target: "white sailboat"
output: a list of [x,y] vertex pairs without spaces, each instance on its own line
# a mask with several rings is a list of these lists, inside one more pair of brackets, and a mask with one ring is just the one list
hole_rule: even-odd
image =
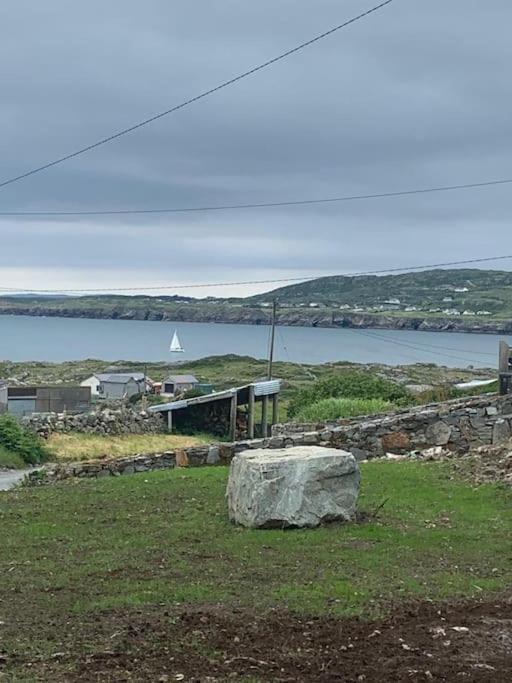
[[170,346],[170,351],[173,353],[182,353],[184,352],[184,348],[182,346],[177,333],[177,330],[175,330],[172,339]]

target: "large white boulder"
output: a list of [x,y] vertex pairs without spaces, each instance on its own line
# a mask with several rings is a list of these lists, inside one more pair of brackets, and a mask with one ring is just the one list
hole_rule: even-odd
[[287,527],[314,527],[328,521],[348,521],[354,519],[360,486],[360,473],[358,464],[353,455],[345,451],[315,446],[302,446],[285,449],[262,449],[241,452],[232,460],[227,489],[227,495],[230,520],[247,527],[256,528]]

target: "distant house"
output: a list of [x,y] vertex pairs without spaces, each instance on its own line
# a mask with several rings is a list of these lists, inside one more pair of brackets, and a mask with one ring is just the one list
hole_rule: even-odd
[[453,302],[453,297],[447,296],[449,297],[444,297],[442,301],[444,302],[442,303],[449,303]]
[[347,310],[351,309],[351,306],[348,304],[343,304],[339,306],[340,310]]
[[384,304],[393,305],[400,305],[401,303],[400,299],[396,298],[389,298],[383,302]]
[[119,399],[128,398],[133,395],[152,391],[153,384],[152,380],[141,372],[123,372],[121,373],[98,373],[88,378],[81,383],[81,386],[90,388],[92,396],[109,399]]
[[476,315],[481,316],[485,316],[492,315],[492,312],[485,310],[481,310],[476,312]]
[[456,287],[455,286],[454,291],[460,293],[464,293],[469,292],[469,288],[465,287]]
[[164,380],[162,384],[161,394],[163,395],[174,396],[198,387],[200,383],[196,377],[192,375],[171,375]]

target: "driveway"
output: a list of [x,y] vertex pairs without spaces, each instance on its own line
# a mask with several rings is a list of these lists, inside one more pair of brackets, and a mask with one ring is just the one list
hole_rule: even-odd
[[4,491],[9,489],[13,487],[17,484],[21,482],[25,477],[33,469],[25,469],[21,470],[0,470],[0,491]]

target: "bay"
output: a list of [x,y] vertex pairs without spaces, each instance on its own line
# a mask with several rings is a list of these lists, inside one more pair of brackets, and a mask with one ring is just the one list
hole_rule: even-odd
[[[92,358],[107,360],[162,361],[187,361],[215,355],[234,354],[265,358],[268,352],[269,326],[257,326],[205,323],[184,323],[35,317],[25,316],[0,316],[0,359],[15,361],[62,361]],[[333,361],[376,362],[393,365],[425,362],[454,367],[497,367],[498,340],[505,339],[512,344],[511,337],[494,335],[386,330],[362,330],[290,327],[278,327],[276,331],[276,358],[280,360],[315,364]],[[172,355],[169,351],[169,343],[176,328],[186,353]]]

